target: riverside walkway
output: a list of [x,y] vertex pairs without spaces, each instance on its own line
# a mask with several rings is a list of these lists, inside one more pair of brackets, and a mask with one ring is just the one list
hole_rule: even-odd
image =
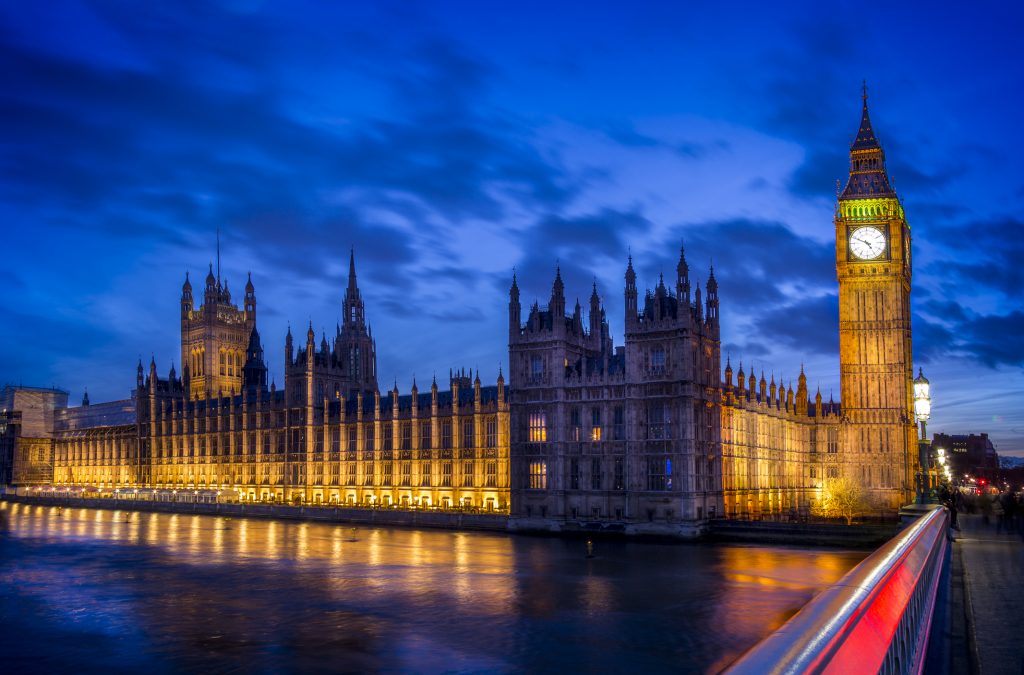
[[959,556],[964,580],[964,602],[966,606],[968,640],[972,643],[971,648],[973,665],[981,675],[1024,674],[1024,540],[1020,531],[1015,527],[999,532],[995,517],[986,525],[981,515],[960,514],[959,519],[961,530],[956,536],[954,556]]

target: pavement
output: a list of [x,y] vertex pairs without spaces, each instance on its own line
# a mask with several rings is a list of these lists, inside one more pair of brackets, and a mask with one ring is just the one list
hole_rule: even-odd
[[1024,530],[1017,529],[1017,525],[1000,531],[995,517],[986,524],[981,514],[959,514],[960,532],[955,532],[954,557],[954,581],[958,560],[963,578],[963,600],[969,656],[969,670],[985,675],[1024,675]]

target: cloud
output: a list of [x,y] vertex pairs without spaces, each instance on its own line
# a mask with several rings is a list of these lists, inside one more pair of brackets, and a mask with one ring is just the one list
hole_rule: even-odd
[[1024,286],[1024,267],[1020,264],[1024,257],[1024,222],[1010,215],[986,220],[955,221],[931,227],[928,232],[929,243],[941,248],[943,257],[928,264],[926,271],[941,280],[943,286],[953,293],[965,287],[985,288],[997,291],[1014,300],[1019,300],[1021,291]]
[[839,323],[838,294],[827,294],[821,296],[806,298],[785,305],[772,311],[764,312],[755,324],[761,332],[761,339],[773,341],[777,346],[792,348],[797,354],[836,354],[838,350],[838,329]]
[[665,246],[666,254],[641,263],[647,275],[664,270],[674,272],[678,258],[678,248],[672,241],[684,241],[691,274],[691,284],[702,280],[705,260],[714,260],[723,312],[736,309],[744,311],[786,304],[788,298],[795,293],[816,293],[834,286],[834,245],[798,235],[781,222],[737,218],[726,220],[683,225],[672,229],[673,236]]

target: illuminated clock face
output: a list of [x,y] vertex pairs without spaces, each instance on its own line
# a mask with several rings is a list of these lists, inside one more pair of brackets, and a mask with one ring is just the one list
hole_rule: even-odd
[[851,251],[856,258],[867,260],[872,260],[880,257],[885,250],[886,243],[884,235],[880,229],[874,227],[866,226],[858,228],[851,233],[849,243]]

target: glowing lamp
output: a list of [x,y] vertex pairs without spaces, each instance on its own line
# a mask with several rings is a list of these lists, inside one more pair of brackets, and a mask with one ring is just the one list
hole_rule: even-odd
[[923,371],[919,367],[919,376],[913,381],[914,401],[914,406],[915,414],[920,421],[926,422],[930,416],[931,405],[929,380],[923,376]]

